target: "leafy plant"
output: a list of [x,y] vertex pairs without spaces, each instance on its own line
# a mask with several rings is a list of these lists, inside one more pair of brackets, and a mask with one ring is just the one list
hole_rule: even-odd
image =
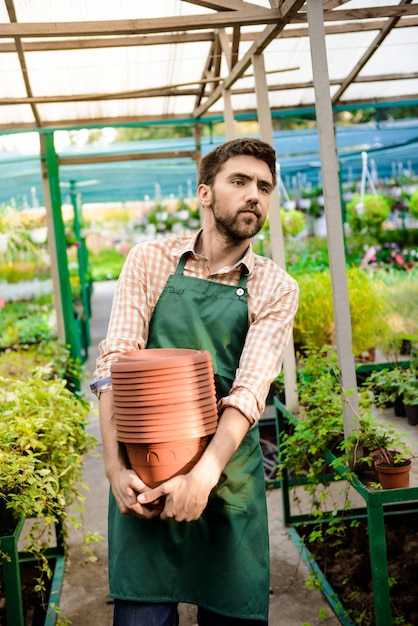
[[[351,403],[351,391],[343,389],[335,352],[330,345],[319,348],[306,346],[298,363],[298,386],[300,410],[293,418],[287,413],[288,425],[280,435],[279,478],[286,473],[297,488],[292,490],[293,502],[296,506],[303,504],[311,506],[309,512],[303,507],[300,519],[310,521],[302,528],[301,541],[325,552],[339,553],[351,528],[359,525],[359,521],[352,518],[350,492],[353,477],[373,465],[373,451],[377,451],[385,460],[401,464],[411,454],[402,434],[389,423],[378,420],[371,411],[373,399],[367,388],[361,391],[354,432],[345,438],[341,403]],[[306,580],[310,588],[322,589],[322,583],[315,568]],[[355,612],[348,609],[349,616],[358,623]],[[378,486],[372,481],[368,488],[373,489]],[[301,489],[306,493],[300,496]],[[351,576],[348,568],[347,577]]]
[[96,441],[85,429],[91,406],[84,400],[75,396],[66,386],[64,381],[58,379],[46,380],[39,371],[37,378],[33,376],[22,379],[0,377],[0,501],[4,501],[8,510],[12,511],[15,520],[22,516],[35,519],[25,540],[24,550],[35,557],[41,574],[37,584],[42,588],[44,576],[50,576],[50,568],[46,554],[52,525],[63,524],[63,538],[67,537],[67,525],[72,524],[75,528],[81,526],[78,518],[69,515],[68,508],[77,502],[81,512],[83,497],[80,493],[82,482],[83,455],[94,448]]
[[409,211],[412,216],[416,218],[418,218],[418,189],[417,189],[412,192],[412,193],[409,199]]
[[399,367],[395,367],[393,368],[384,368],[373,371],[365,382],[365,387],[369,389],[373,395],[373,400],[377,407],[383,407],[394,403],[398,398],[402,398],[405,383],[404,380],[404,371]]
[[41,298],[35,301],[27,303],[9,303],[4,306],[0,313],[0,348],[4,349],[21,344],[33,344],[42,341],[46,341],[56,338],[56,330],[53,318],[51,296],[45,298]]
[[4,263],[11,264],[16,258],[19,251],[23,250],[29,252],[35,258],[40,256],[39,250],[32,243],[27,232],[21,226],[17,212],[9,205],[0,205],[0,233],[1,237],[0,254],[0,261]]
[[[371,275],[357,268],[348,268],[347,277],[352,328],[352,345],[354,354],[359,355],[364,352],[383,343],[388,335],[389,329],[386,319],[385,287],[383,283]],[[299,307],[295,318],[294,329],[294,335],[295,343],[299,346],[310,344],[318,347],[328,344],[334,344],[335,338],[334,317],[330,274],[328,270],[320,272],[298,275],[297,279],[300,291]]]
[[[323,498],[317,484],[322,486],[343,478],[349,482],[352,471],[359,462],[372,464],[372,459],[363,453],[363,447],[388,451],[396,450],[408,455],[409,451],[402,436],[391,424],[382,423],[375,418],[371,410],[374,399],[367,386],[361,394],[359,410],[354,430],[349,438],[345,438],[342,411],[342,402],[350,403],[351,392],[342,388],[336,353],[331,346],[325,346],[319,349],[309,346],[304,349],[304,355],[300,360],[298,374],[299,413],[283,435],[280,447],[281,455],[278,468],[280,476],[285,471],[289,471],[295,478],[304,478],[304,487],[312,497],[312,506],[318,516],[322,510]],[[323,475],[326,468],[337,469],[345,466],[346,470],[343,474],[335,472],[327,480]],[[335,460],[330,461],[326,453],[327,449],[335,455]]]
[[386,196],[379,194],[364,194],[364,196],[357,194],[353,198],[347,205],[347,220],[353,232],[360,232],[369,229],[373,231],[379,230],[385,220],[389,217],[390,211],[390,201]]
[[89,256],[91,268],[91,273],[93,281],[99,281],[116,279],[118,278],[122,267],[126,257],[115,249],[104,248],[97,253],[93,254],[92,251],[89,251]]
[[305,227],[306,223],[306,219],[303,213],[296,209],[284,210],[286,209],[281,208],[280,213],[283,235],[286,237],[295,237],[303,231]]
[[68,372],[74,377],[76,368],[79,378],[81,375],[80,366],[72,362],[69,349],[62,340],[57,339],[53,339],[34,345],[24,345],[20,346],[16,349],[10,349],[0,352],[0,377],[9,378],[23,379],[28,376],[41,377],[47,380],[58,378],[62,379],[66,377]]

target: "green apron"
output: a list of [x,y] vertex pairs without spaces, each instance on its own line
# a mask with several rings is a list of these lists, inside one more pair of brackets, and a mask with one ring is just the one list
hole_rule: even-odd
[[[117,599],[147,602],[182,602],[194,604],[222,615],[244,619],[267,620],[269,597],[269,549],[264,476],[258,428],[252,428],[247,434],[225,469],[218,484],[211,493],[207,507],[199,519],[192,522],[163,521],[158,518],[147,520],[121,515],[111,493],[109,506],[109,555],[110,595]],[[187,253],[180,261],[175,274],[170,276],[158,301],[151,320],[147,347],[206,349],[212,354],[218,399],[228,393],[234,379],[248,328],[248,315],[246,277],[242,275],[238,287],[181,275],[188,257]]]

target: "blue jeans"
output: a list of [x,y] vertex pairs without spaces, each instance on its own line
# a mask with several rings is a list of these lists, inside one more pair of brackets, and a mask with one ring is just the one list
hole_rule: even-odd
[[[170,603],[152,604],[115,600],[113,626],[179,626],[179,619],[177,605],[176,603]],[[267,621],[241,619],[222,616],[198,607],[198,622],[199,626],[267,626]]]

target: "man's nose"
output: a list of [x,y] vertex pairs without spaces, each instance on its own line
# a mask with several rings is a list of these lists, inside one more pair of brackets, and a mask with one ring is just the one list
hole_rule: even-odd
[[252,182],[251,182],[247,185],[246,192],[246,196],[247,202],[258,203],[259,199],[260,190],[259,189],[256,181]]

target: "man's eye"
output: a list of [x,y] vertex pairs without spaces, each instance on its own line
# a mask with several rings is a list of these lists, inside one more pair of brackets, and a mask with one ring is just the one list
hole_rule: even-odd
[[244,183],[242,180],[238,179],[236,180],[234,180],[233,183],[235,185],[241,186],[245,184]]
[[261,192],[264,193],[269,194],[270,192],[270,188],[267,186],[261,186],[260,189]]

